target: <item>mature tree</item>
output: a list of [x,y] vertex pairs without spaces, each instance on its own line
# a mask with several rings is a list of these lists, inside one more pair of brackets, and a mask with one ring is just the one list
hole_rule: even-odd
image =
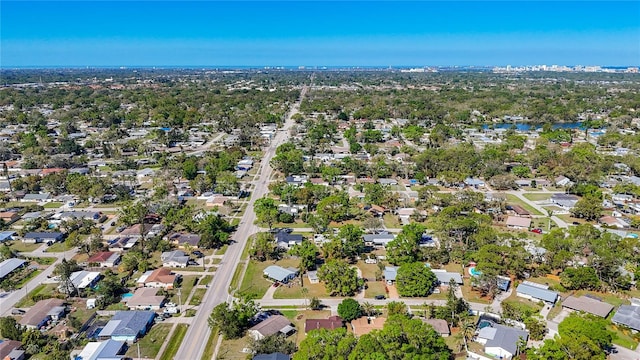
[[142,223],[145,217],[149,212],[148,208],[141,202],[136,202],[136,203],[120,208],[118,220],[125,225],[130,226],[135,224]]
[[271,230],[273,225],[278,219],[279,212],[274,200],[270,198],[264,197],[263,198],[257,199],[254,204],[254,210],[256,214],[256,219],[258,223],[267,224]]
[[396,284],[398,291],[401,296],[412,297],[427,297],[432,291],[437,282],[437,278],[431,270],[421,262],[414,262],[412,263],[405,263],[399,267],[396,279]]
[[296,244],[290,251],[291,254],[298,257],[300,260],[300,269],[304,271],[314,269],[316,262],[316,258],[318,254],[318,250],[317,246],[310,241],[304,239],[300,244]]
[[326,329],[319,329],[311,331],[300,344],[298,352],[293,355],[293,360],[348,360],[350,355],[358,342],[353,334],[347,333],[346,328],[340,328],[335,330],[330,331]]
[[253,351],[254,354],[269,354],[278,352],[281,353],[291,355],[295,353],[297,349],[295,342],[287,340],[285,336],[279,333],[267,336],[259,340],[257,340],[250,338],[249,348]]
[[387,258],[392,264],[399,265],[410,263],[422,260],[422,257],[419,245],[423,234],[426,228],[423,225],[415,223],[410,223],[412,224],[405,225],[400,233],[395,239],[388,244],[387,249]]
[[348,296],[352,296],[360,287],[362,283],[361,279],[358,279],[356,270],[343,260],[335,259],[330,259],[318,270],[318,278],[325,283],[327,289],[331,295]]
[[348,257],[353,259],[364,252],[364,246],[363,235],[364,233],[361,227],[353,224],[346,224],[339,229],[338,236],[339,238],[343,239],[344,247],[344,254]]
[[182,169],[183,177],[187,179],[187,180],[191,180],[195,179],[197,175],[198,167],[196,158],[190,157],[185,160],[182,164]]
[[317,206],[317,211],[318,215],[327,219],[331,221],[342,221],[347,219],[351,216],[349,212],[350,208],[349,198],[345,191],[337,194],[331,195],[326,197],[319,202]]
[[21,341],[23,332],[22,326],[18,324],[15,318],[11,317],[0,317],[0,337],[12,340]]
[[600,282],[594,268],[584,266],[586,267],[570,268],[565,269],[560,276],[561,284],[566,288],[572,290],[577,290],[584,289],[593,290],[599,287]]
[[281,253],[279,249],[275,243],[273,235],[267,232],[257,233],[252,246],[250,250],[250,254],[251,258],[259,261],[274,260],[279,259]]
[[209,326],[213,329],[217,329],[228,339],[234,339],[242,337],[249,326],[251,318],[252,318],[259,312],[259,307],[252,301],[241,300],[243,301],[234,301],[231,305],[224,303],[217,305],[213,310],[209,317],[208,322]]
[[388,316],[399,315],[408,315],[408,310],[407,306],[404,302],[396,301],[392,301],[387,303],[387,310]]
[[272,166],[286,176],[293,174],[297,174],[302,172],[304,168],[304,163],[303,152],[292,143],[286,143],[279,146],[276,150],[276,154],[271,161]]
[[596,220],[600,218],[603,210],[602,201],[601,197],[593,195],[586,195],[581,199],[579,200],[571,210],[572,215],[578,218],[582,218],[589,221]]
[[577,339],[582,337],[593,340],[602,350],[604,350],[611,346],[614,335],[612,332],[607,329],[608,321],[604,319],[591,315],[581,315],[573,313],[561,322],[558,327],[558,331],[561,337],[568,337],[573,339]]
[[534,317],[529,317],[524,320],[525,327],[529,331],[529,335],[532,340],[539,341],[543,339],[547,332],[546,323],[543,321]]
[[345,298],[338,306],[338,315],[346,322],[350,322],[355,319],[360,317],[362,314],[362,309],[358,301],[351,298]]
[[98,295],[97,300],[97,304],[100,309],[104,309],[109,305],[119,302],[121,299],[121,295],[126,292],[126,288],[123,287],[121,280],[116,274],[109,270],[106,271],[104,278],[100,282],[100,284],[96,292]]
[[229,242],[230,232],[233,230],[231,225],[221,217],[215,214],[208,215],[198,223],[197,227],[201,236],[198,246],[208,249],[221,247]]
[[63,259],[61,263],[60,263],[55,266],[54,273],[60,277],[60,283],[63,291],[67,296],[67,297],[76,295],[78,292],[78,290],[74,283],[71,280],[71,274],[76,271],[81,270],[81,267],[77,264],[76,260],[69,260]]

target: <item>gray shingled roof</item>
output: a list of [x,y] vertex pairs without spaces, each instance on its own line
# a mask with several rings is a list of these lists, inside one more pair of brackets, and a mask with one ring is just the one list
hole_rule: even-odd
[[633,330],[640,331],[640,307],[636,306],[628,305],[621,305],[616,313],[611,320],[615,323],[620,324],[627,326]]
[[557,299],[558,295],[556,292],[549,290],[533,286],[523,283],[522,283],[517,287],[516,291],[523,294],[528,295],[536,299],[542,300],[548,302],[554,303]]
[[611,305],[604,302],[600,301],[584,296],[578,297],[570,296],[562,302],[562,306],[570,309],[584,312],[596,315],[602,317],[607,317],[614,307]]
[[150,323],[155,316],[155,313],[151,311],[118,311],[101,331],[98,337],[113,336],[137,336],[145,330],[148,323]]
[[528,338],[528,333],[522,330],[497,324],[493,324],[480,330],[478,337],[488,339],[484,347],[499,347],[514,355],[517,351],[517,346],[519,338],[521,337],[526,341]]
[[21,259],[13,258],[9,258],[11,259],[7,259],[0,263],[0,279],[4,278],[6,276],[13,271],[21,266],[26,263],[26,261]]

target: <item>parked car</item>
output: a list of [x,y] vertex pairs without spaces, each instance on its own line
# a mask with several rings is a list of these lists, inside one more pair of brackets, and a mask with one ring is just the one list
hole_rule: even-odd
[[384,300],[386,298],[385,295],[377,295],[373,298],[376,300]]
[[25,313],[25,311],[24,310],[15,308],[16,309],[12,309],[11,314],[14,315],[24,315]]
[[535,228],[530,231],[538,234],[542,234],[543,230],[542,232],[542,229],[538,228]]
[[201,258],[205,256],[201,251],[196,250],[192,252],[192,254],[199,258]]

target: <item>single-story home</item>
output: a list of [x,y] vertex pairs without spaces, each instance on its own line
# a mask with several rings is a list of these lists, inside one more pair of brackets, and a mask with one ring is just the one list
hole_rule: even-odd
[[13,236],[17,234],[16,233],[15,231],[0,231],[0,243],[13,240]]
[[288,336],[295,332],[295,328],[292,325],[290,320],[285,317],[281,315],[273,315],[252,327],[248,331],[249,335],[253,337],[256,340],[260,340],[268,336],[276,334],[281,333]]
[[575,206],[579,199],[576,195],[560,193],[556,193],[552,195],[550,199],[553,204],[557,205],[562,208],[569,210],[573,208]]
[[0,220],[4,221],[5,224],[10,224],[20,219],[20,215],[17,212],[13,211],[3,211],[5,212],[0,212]]
[[27,243],[39,243],[51,241],[56,242],[60,241],[64,238],[64,234],[59,232],[28,232],[22,237],[22,242]]
[[453,279],[458,285],[462,285],[463,283],[462,275],[459,273],[453,272],[449,272],[443,269],[432,269],[432,271],[436,277],[440,285],[448,286],[451,280]]
[[160,290],[157,288],[138,288],[131,297],[126,300],[128,306],[130,310],[152,310],[156,311],[160,309],[163,305],[165,300],[165,296],[158,296],[157,293]]
[[321,328],[329,330],[333,330],[339,328],[344,327],[343,319],[339,316],[331,316],[326,319],[307,319],[305,322],[305,334],[313,330],[321,329]]
[[156,315],[155,312],[149,311],[117,311],[108,323],[107,323],[97,336],[101,339],[111,339],[117,341],[124,341],[128,343],[133,343],[140,337],[144,336],[153,324],[153,321]]
[[161,260],[163,264],[162,267],[173,267],[186,268],[188,264],[190,257],[180,250],[174,250],[176,251],[164,252],[161,255]]
[[557,300],[558,296],[558,293],[554,291],[548,289],[548,286],[537,284],[530,282],[526,281],[518,285],[516,289],[516,295],[524,298],[536,301],[543,301],[550,304],[554,304]]
[[20,320],[19,324],[30,329],[39,329],[50,321],[57,321],[64,316],[67,308],[63,305],[65,300],[54,298],[39,301],[28,310]]
[[23,266],[28,263],[24,260],[15,258],[10,258],[0,262],[0,280],[2,279],[17,269],[21,268]]
[[385,266],[385,268],[383,272],[383,275],[387,283],[392,283],[396,281],[397,273],[399,267],[395,266]]
[[20,341],[12,340],[5,339],[5,340],[0,341],[0,359],[5,360],[25,360],[25,351],[19,349],[23,346]]
[[351,323],[353,330],[354,335],[358,337],[369,333],[374,330],[380,330],[383,328],[387,318],[383,317],[375,317],[375,318],[364,316],[357,319],[354,319]]
[[258,354],[253,356],[252,360],[291,360],[291,356],[288,355],[283,353],[277,352],[276,353],[264,354]]
[[446,320],[441,319],[437,319],[433,318],[435,319],[422,319],[425,323],[431,326],[437,332],[443,337],[447,337],[451,334],[450,330],[449,325]]
[[59,214],[58,218],[61,220],[67,220],[65,221],[77,219],[95,220],[93,221],[101,219],[101,215],[99,212],[89,211],[70,211],[68,212],[63,212]]
[[523,217],[530,217],[531,215],[531,213],[521,206],[519,205],[511,205],[511,208],[514,213],[518,216]]
[[621,305],[617,311],[611,319],[613,323],[626,326],[636,331],[640,331],[640,306],[628,305]]
[[49,193],[28,193],[30,194],[25,194],[25,195],[21,200],[21,202],[49,202],[53,201],[53,196]]
[[574,184],[571,180],[564,176],[559,176],[554,179],[554,181],[555,185],[559,187],[569,187],[573,185]]
[[303,242],[304,237],[300,234],[292,234],[282,231],[275,233],[275,241],[277,246],[284,249],[289,249],[296,245],[298,245]]
[[103,275],[99,272],[89,271],[75,271],[70,276],[70,280],[76,288],[80,290],[88,288],[94,288]]
[[506,226],[509,228],[522,230],[526,230],[531,226],[531,222],[532,222],[531,218],[523,217],[512,216],[508,216],[506,222]]
[[83,349],[73,360],[114,360],[123,358],[127,348],[125,342],[108,339],[108,340],[100,342],[88,342]]
[[476,178],[467,178],[463,181],[465,185],[470,187],[477,188],[484,187],[485,185],[484,181]]
[[497,358],[506,359],[510,359],[517,353],[518,343],[522,337],[523,341],[528,341],[528,332],[514,328],[498,324],[491,324],[480,329],[476,338],[477,342],[484,345],[484,352]]
[[88,258],[87,263],[90,264],[96,264],[100,267],[113,267],[117,265],[120,261],[121,257],[119,253],[108,251],[102,251],[104,252],[99,252],[95,254]]
[[568,309],[576,311],[580,311],[598,316],[605,318],[610,314],[614,307],[614,306],[604,302],[585,296],[576,297],[572,296],[568,296],[562,303],[562,307]]
[[169,240],[172,244],[176,245],[180,248],[184,248],[188,245],[193,248],[198,248],[198,246],[201,236],[196,234],[184,233],[175,233],[169,236]]
[[154,270],[150,270],[146,272],[138,279],[137,283],[145,287],[173,289],[176,282],[179,278],[179,275],[174,274],[170,269],[164,267]]
[[298,270],[293,268],[284,268],[280,266],[275,265],[271,265],[265,268],[263,272],[264,276],[269,278],[275,281],[283,283],[287,283],[289,281],[294,279],[298,275]]
[[380,247],[386,247],[387,244],[395,239],[395,235],[387,233],[382,233],[380,234],[367,234],[363,235],[363,239],[365,243],[365,245],[369,246]]

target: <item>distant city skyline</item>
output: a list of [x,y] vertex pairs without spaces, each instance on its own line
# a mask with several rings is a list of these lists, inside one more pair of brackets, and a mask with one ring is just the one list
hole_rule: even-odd
[[521,66],[539,64],[621,66],[638,66],[640,62],[640,1],[606,2],[501,1],[443,2],[293,2],[249,1],[231,2],[216,1],[178,2],[168,1],[58,2],[2,1],[0,16],[0,67],[169,66],[249,66],[253,67],[272,66],[463,66]]

